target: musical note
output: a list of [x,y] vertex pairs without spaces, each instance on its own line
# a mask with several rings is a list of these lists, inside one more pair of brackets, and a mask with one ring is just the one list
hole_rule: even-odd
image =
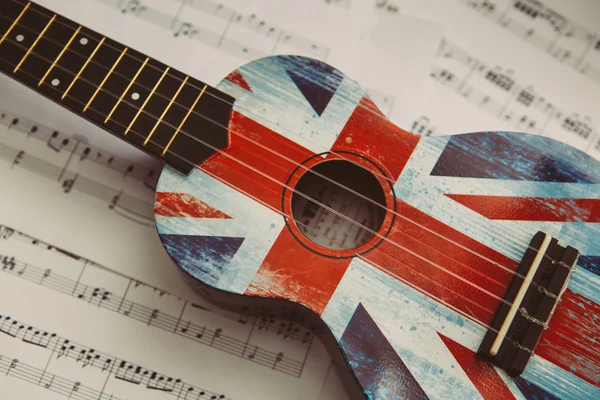
[[219,338],[221,336],[222,330],[221,328],[217,328],[214,332],[211,341],[211,346],[215,346],[214,345],[215,340]]
[[64,180],[62,186],[64,190],[65,193],[69,193],[73,187],[79,176],[79,175],[77,172],[72,178]]
[[[46,389],[50,389],[54,381],[55,377],[56,376],[52,375],[50,381],[46,383],[44,383],[43,387]],[[41,383],[44,381],[42,380],[40,383]]]
[[[239,12],[222,4],[217,4],[207,0],[192,0],[184,2],[179,10],[170,15],[141,3],[137,0],[131,0],[122,5],[118,3],[113,5],[126,14],[145,19],[170,31],[175,38],[184,38],[198,40],[205,44],[224,51],[247,60],[259,58],[275,53],[282,44],[287,44],[296,49],[305,51],[314,56],[324,60],[327,56],[330,48],[313,42],[295,33],[288,33],[282,42],[283,29],[261,18],[253,13],[247,14]],[[261,35],[264,40],[271,45],[264,47],[272,50],[268,53],[260,49],[260,45],[255,46],[244,44],[246,37],[232,37],[229,27],[233,24]],[[179,18],[184,12],[185,7],[190,7],[198,11],[205,13],[206,19],[200,18],[196,21],[184,21]],[[215,17],[227,23],[220,29],[207,27],[212,25],[206,22]],[[95,0],[105,5],[105,0]]]
[[552,55],[557,61],[574,69],[597,83],[600,83],[600,72],[599,59],[591,56],[589,50],[591,49],[600,50],[599,34],[576,24],[563,15],[535,0],[514,0],[512,6],[505,12],[499,10],[491,1],[483,0],[457,0],[530,43],[539,49]]
[[399,6],[388,0],[376,0],[375,3],[375,7],[382,10],[392,13],[398,13],[399,11]]
[[192,38],[197,34],[199,33],[199,30],[192,25],[191,23],[187,22],[178,22],[176,26],[173,30],[174,30],[173,36],[176,37],[184,36],[191,39]]
[[272,368],[275,369],[277,364],[281,362],[283,359],[284,354],[281,352],[279,353],[278,353],[276,358],[273,364]]
[[484,77],[494,84],[507,91],[511,90],[515,82],[513,78],[506,74],[497,71],[489,70]]
[[75,346],[70,344],[70,340],[65,339],[62,344],[57,354],[57,359],[64,356],[68,358],[69,357],[69,353],[70,351],[75,349]]
[[[32,146],[37,142],[45,143],[45,148],[52,150],[44,158],[28,153],[24,150],[14,149],[0,143],[0,157],[12,160],[11,168],[19,167],[59,183],[63,192],[68,194],[75,190],[108,203],[108,209],[113,211],[122,216],[138,223],[150,226],[154,226],[154,216],[152,195],[158,178],[154,168],[143,168],[89,145],[83,145],[82,141],[24,118],[12,115],[7,112],[3,112],[1,122],[11,120],[10,124],[18,131],[26,135],[35,132],[28,140],[32,140]],[[136,194],[130,194],[110,185],[119,183],[113,179],[107,180],[109,171],[121,172],[123,179],[132,179],[140,183],[139,187],[128,186]],[[86,168],[86,175],[76,171],[81,168],[82,163],[93,163],[96,168],[92,169]],[[65,165],[64,157],[57,156],[62,152],[69,152],[71,156],[67,160]],[[138,197],[140,193],[149,197],[143,198]],[[93,178],[87,174],[94,174]]]
[[115,378],[121,380],[131,383],[140,384],[142,380],[142,376],[141,374],[142,368],[131,364],[127,365],[126,361],[121,361],[121,362],[115,373]]
[[535,98],[535,95],[530,91],[525,89],[521,89],[518,94],[516,101],[517,101],[526,106],[529,107],[532,103]]
[[5,226],[1,225],[0,226],[0,239],[7,239],[11,237],[13,235],[14,231],[14,230]]
[[[41,286],[78,299],[87,303],[141,322],[150,327],[160,329],[245,359],[243,348],[249,337],[239,339],[227,333],[224,328],[218,326],[213,329],[206,326],[202,326],[187,318],[183,319],[185,301],[181,299],[179,317],[141,303],[126,299],[133,291],[150,290],[158,299],[173,298],[171,293],[125,276],[121,273],[113,273],[116,279],[128,279],[127,289],[121,296],[101,287],[92,287],[81,282],[68,279],[56,271],[52,271],[52,279],[40,279],[48,269],[36,266],[7,255],[0,254],[0,262],[6,266],[3,271]],[[274,362],[276,370],[295,376],[300,376],[303,366],[303,358],[284,357],[280,362],[275,363],[278,351],[259,347],[260,356],[250,361],[270,368]],[[255,318],[257,329],[274,332],[276,336],[285,336],[284,340],[294,340],[299,342],[307,353],[309,347],[304,336],[300,334],[290,322],[277,321],[271,316]],[[62,255],[63,251],[45,242],[15,230],[11,240],[17,237],[36,247]],[[98,268],[106,272],[112,269],[97,264],[80,256],[72,254],[64,255],[83,264],[85,268],[92,269]],[[64,343],[64,348],[58,349],[61,354],[74,350]],[[237,315],[233,320],[241,326],[248,325],[238,321],[241,317]],[[88,354],[82,354],[82,360],[84,363]],[[25,271],[20,276],[17,272],[21,270]],[[192,309],[199,309],[193,305]]]
[[73,385],[69,394],[69,398],[70,397],[72,396],[74,392],[78,392],[81,385],[81,383],[79,382],[75,382]]
[[[86,393],[85,397],[76,397],[78,398],[110,400],[121,400],[122,398],[112,395],[103,396],[101,391],[83,385],[79,382],[70,381],[55,374],[47,374],[43,369],[37,368],[29,364],[26,364],[15,359],[11,360],[4,356],[0,356],[0,372],[4,373],[8,376],[36,385],[48,390],[68,397],[73,395],[76,392]],[[10,373],[20,367],[17,373]]]
[[155,309],[153,309],[151,314],[149,318],[148,319],[147,325],[149,326],[152,322],[155,318],[156,319],[159,313],[159,310]]
[[413,123],[411,128],[411,132],[423,136],[430,136],[436,132],[435,127],[431,127],[429,118],[424,116],[420,116],[420,117],[416,119]]
[[166,377],[153,372],[150,377],[148,382],[146,386],[148,389],[152,389],[161,391],[166,392],[173,392],[176,385],[181,383],[181,379],[174,379],[170,377]]
[[[185,388],[188,392],[197,391],[201,399],[225,399],[225,395],[218,395],[208,390],[189,385],[181,380],[166,375],[114,357],[57,335],[53,334],[44,348],[54,354],[56,353],[56,359],[63,357],[72,360],[83,369],[88,368],[97,369],[101,372],[107,372],[116,379],[138,385],[144,385],[148,389],[174,393],[176,385],[180,387],[180,394]],[[26,340],[27,332],[33,331],[40,332],[38,328],[21,324],[24,328],[12,337],[31,344],[36,344]],[[63,387],[70,387],[70,394],[78,391],[82,386],[80,381]],[[46,379],[51,378],[49,382],[42,386],[49,389],[56,378],[47,375]],[[17,368],[19,360],[13,359],[8,370]],[[42,385],[45,375],[42,371],[39,377],[39,384]],[[2,360],[0,356],[0,369],[2,366]],[[116,365],[113,372],[112,365]],[[281,358],[277,362],[282,362],[282,357]]]
[[123,6],[121,11],[125,14],[130,13],[136,15],[138,15],[145,10],[146,10],[146,7],[138,0],[128,0],[124,6]]
[[[503,121],[512,125],[520,131],[542,134],[553,127],[550,122],[556,119],[561,122],[558,126],[567,132],[575,134],[580,139],[590,141],[594,136],[594,124],[590,117],[586,116],[584,121],[573,116],[569,119],[558,116],[577,114],[558,110],[550,101],[539,94],[532,85],[521,84],[513,71],[497,66],[492,68],[486,67],[486,63],[476,59],[455,44],[446,39],[442,43],[438,56],[439,64],[432,67],[431,76],[435,81],[446,86],[482,109],[496,116]],[[483,79],[499,90],[486,89],[480,84],[477,89],[469,84],[471,79]],[[458,63],[462,67],[470,67],[469,72],[463,72],[463,76],[456,75],[455,71],[464,70],[455,66],[452,62]],[[426,130],[425,120],[413,123],[413,131],[418,128]]]
[[255,358],[258,351],[258,346],[253,346],[254,350],[245,356],[249,359],[253,359]]
[[9,367],[7,371],[7,375],[9,375],[10,374],[12,370],[16,369],[19,362],[19,360],[17,359],[13,359],[11,362]]
[[569,132],[572,132],[578,135],[584,139],[588,139],[592,135],[593,129],[592,131],[591,123],[588,118],[582,121],[576,113],[572,115],[564,118],[562,124],[562,128]]
[[0,261],[3,267],[3,271],[4,270],[8,269],[9,271],[13,270],[16,265],[16,263],[14,259],[14,257],[10,257],[4,256]]

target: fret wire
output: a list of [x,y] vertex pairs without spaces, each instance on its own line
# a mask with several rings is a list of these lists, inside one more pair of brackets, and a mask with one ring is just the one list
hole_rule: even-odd
[[152,130],[144,142],[143,145],[145,147],[159,125],[179,95],[181,91],[187,82],[190,76],[186,76],[179,88],[160,117],[157,121]]
[[88,102],[83,110],[85,112],[93,101],[97,95],[104,85],[107,80],[113,72],[126,53],[128,49],[127,47],[126,47],[121,54],[107,74],[101,83],[96,89],[93,95]]
[[41,86],[46,78],[56,65],[58,62],[62,57],[67,50],[68,48],[79,33],[83,26],[79,26],[79,27],[75,32],[67,44],[60,53],[50,67],[38,84],[38,86]]
[[149,94],[142,106],[143,107],[140,107],[138,111],[126,130],[124,134],[124,136],[126,136],[137,119],[147,104],[158,87],[170,69],[170,67],[167,67],[163,73],[161,77],[152,90]]
[[26,6],[21,12],[20,14],[0,40],[0,45],[3,43],[6,38],[18,23],[30,6],[32,4],[29,2]]
[[106,38],[107,37],[103,37],[101,41],[98,44],[92,53],[75,77],[65,92],[62,96],[61,99],[65,100],[63,99],[66,97],[73,86],[85,69],[91,60],[104,42]]
[[[233,104],[234,103],[221,98],[218,96],[210,92],[205,93],[219,101],[229,104]],[[191,87],[195,89],[201,90],[199,86],[203,86],[204,82],[198,82],[202,84],[202,85],[197,86],[193,83],[190,84]],[[141,61],[141,59],[136,57],[132,55],[129,55],[130,58],[137,61]],[[107,43],[106,46],[115,50],[120,50]],[[73,51],[73,54],[79,54],[77,51],[69,50],[67,51]],[[155,66],[151,65],[149,66],[154,69],[159,69]],[[95,60],[91,60],[91,63],[98,64]],[[45,39],[55,43],[56,43],[53,39]],[[59,20],[56,22],[64,25],[64,23]],[[157,92],[157,95],[164,97],[164,96]],[[93,37],[95,35],[90,34],[90,37]],[[0,18],[4,18],[1,15]],[[104,122],[108,122],[108,118],[107,120]],[[39,12],[40,11],[34,11]],[[96,32],[91,32],[94,33]],[[122,74],[117,74],[120,75]]]
[[106,124],[110,119],[115,111],[117,107],[122,101],[127,93],[130,89],[142,71],[149,61],[151,57],[148,57],[144,62],[137,72],[133,79],[131,80],[129,84],[123,92],[119,99],[112,109],[111,111],[106,118],[104,122]]
[[25,55],[18,64],[13,71],[13,73],[16,73],[34,48],[50,26],[53,23],[57,16],[55,13],[54,15],[48,23],[43,30],[38,36],[34,42]]
[[178,127],[176,131],[164,149],[161,155],[164,157],[169,148],[187,120],[189,116],[196,106],[198,102],[204,93],[208,85],[204,85],[203,89],[202,90],[192,106],[188,111],[185,117],[182,121]]

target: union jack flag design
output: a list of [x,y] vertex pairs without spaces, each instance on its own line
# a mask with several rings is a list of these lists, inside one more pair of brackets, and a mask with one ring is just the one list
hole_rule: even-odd
[[[236,98],[230,123],[231,147],[213,156],[186,178],[167,167],[159,180],[155,209],[157,230],[166,249],[175,262],[190,275],[218,289],[239,294],[289,299],[313,309],[331,329],[366,396],[371,399],[476,398],[600,398],[600,356],[597,343],[600,327],[600,162],[579,151],[552,139],[511,132],[482,132],[452,136],[419,137],[402,130],[385,118],[356,82],[324,63],[303,57],[279,56],[256,60],[234,71],[216,87]],[[475,353],[533,234],[541,230],[582,251],[566,292],[523,375],[515,379],[476,358]],[[298,179],[298,166],[336,158],[342,154],[372,170],[384,188],[388,213],[380,231],[386,236],[373,247],[356,250],[357,257],[323,251],[303,239],[289,217],[289,189]]]

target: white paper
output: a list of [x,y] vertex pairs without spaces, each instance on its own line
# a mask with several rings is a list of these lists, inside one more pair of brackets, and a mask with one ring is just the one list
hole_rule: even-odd
[[[320,0],[310,0],[299,2],[288,0],[257,1],[167,0],[87,0],[75,1],[41,0],[39,3],[162,61],[213,85],[239,66],[256,58],[276,54],[294,54],[308,56],[328,62],[361,84],[386,115],[396,122],[404,124],[411,120],[417,109],[416,97],[423,92],[422,87],[428,80],[428,72],[442,33],[439,25],[412,17],[393,17],[375,14],[367,2],[363,8],[356,5],[351,9],[325,7]],[[54,125],[71,132],[75,131],[93,134],[97,143],[136,162],[153,166],[153,160],[139,150],[123,146],[121,141],[108,135],[80,119],[74,119],[71,113],[27,90],[5,77],[0,77],[0,106],[14,111],[27,110],[41,122]],[[417,45],[412,38],[415,34],[422,38]],[[104,21],[119,21],[108,24]]]
[[[163,398],[208,398],[201,391],[230,399],[304,399],[327,400],[347,398],[336,371],[345,366],[333,365],[321,343],[299,328],[267,319],[254,321],[238,315],[221,316],[192,304],[213,309],[188,287],[159,242],[153,223],[153,186],[160,170],[160,163],[2,75],[0,82],[0,178],[4,192],[0,204],[0,225],[16,230],[0,241],[0,275],[0,344],[1,398]],[[399,26],[398,17],[372,13],[372,7],[329,9],[316,0],[307,1],[295,14],[288,14],[296,5],[287,0],[273,1],[144,0],[139,2],[120,0],[41,0],[37,2],[213,85],[244,62],[270,54],[301,54],[323,59],[360,81],[383,111],[396,121],[408,121],[417,110],[410,96],[421,92],[442,31],[438,25],[407,16]],[[408,34],[418,32],[425,40],[418,46],[413,46]],[[67,339],[74,347],[70,353],[61,349]]]
[[[419,115],[415,115],[413,124],[407,128],[418,134],[458,134],[478,131],[505,130],[540,134],[568,143],[595,157],[600,158],[600,138],[597,125],[600,118],[600,41],[597,7],[593,2],[564,2],[554,1],[548,5],[537,2],[502,0],[485,1],[481,0],[424,0],[368,0],[380,10],[395,15],[406,14],[428,19],[444,25],[444,37],[431,72],[431,79],[437,85]],[[531,8],[529,14],[522,10],[524,4]],[[351,4],[363,6],[364,2],[356,0]],[[500,86],[505,83],[511,86],[507,91]]]
[[[3,189],[0,211],[0,362],[1,377],[0,398],[80,398],[125,399],[129,398],[160,399],[169,397],[196,399],[203,391],[229,399],[263,399],[266,391],[277,399],[344,399],[343,389],[331,372],[331,362],[321,343],[300,326],[267,318],[254,319],[229,313],[217,315],[213,307],[190,288],[164,250],[152,223],[153,194],[146,170],[137,166],[124,178],[129,166],[116,159],[109,165],[107,152],[94,146],[83,160],[82,151],[72,136],[61,136],[60,142],[70,138],[70,144],[54,147],[53,129],[3,111],[0,127],[0,179]],[[77,346],[66,355],[59,352],[66,339]],[[172,384],[159,390],[154,387],[166,383]]]

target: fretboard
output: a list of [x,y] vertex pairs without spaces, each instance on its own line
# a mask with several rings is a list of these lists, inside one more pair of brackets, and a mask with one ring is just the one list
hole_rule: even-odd
[[202,82],[34,3],[23,0],[3,0],[0,9],[0,70],[30,88],[116,136],[152,155],[164,159],[166,163],[186,174],[208,157],[229,144],[228,124],[234,98]]

